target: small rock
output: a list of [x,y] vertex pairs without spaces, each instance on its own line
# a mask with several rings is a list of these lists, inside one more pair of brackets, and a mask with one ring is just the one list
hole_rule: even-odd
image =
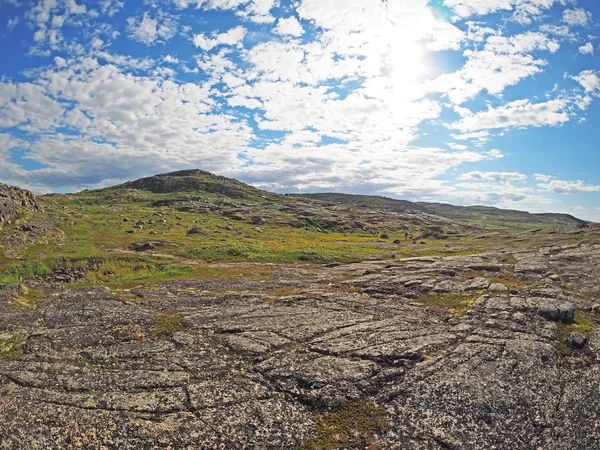
[[501,283],[492,283],[489,287],[488,289],[492,291],[508,291],[509,289],[507,286]]
[[260,233],[262,233],[262,229],[259,227],[254,227],[254,230]]
[[194,227],[190,229],[187,234],[190,235],[206,235],[210,234],[208,232],[197,227]]
[[252,215],[251,220],[254,225],[264,225],[266,222],[264,218],[260,216],[253,216]]
[[567,341],[568,345],[571,349],[582,349],[585,345],[587,341],[587,339],[585,335],[579,332],[572,332],[568,337]]
[[519,322],[524,322],[526,318],[525,314],[524,314],[520,312],[517,312],[513,314],[513,319]]

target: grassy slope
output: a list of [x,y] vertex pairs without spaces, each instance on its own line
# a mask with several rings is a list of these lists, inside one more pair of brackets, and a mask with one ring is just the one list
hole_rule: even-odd
[[[368,220],[373,208],[383,211],[405,211],[415,204],[377,197],[329,196],[326,201],[336,200],[333,206],[296,196],[284,196],[261,191],[237,181],[199,171],[186,171],[141,180],[109,188],[69,195],[50,195],[37,198],[44,208],[44,213],[59,229],[63,239],[42,239],[25,247],[19,258],[0,258],[0,282],[15,282],[61,269],[80,270],[86,275],[77,284],[102,284],[110,286],[121,286],[176,278],[236,276],[257,269],[210,265],[206,263],[225,262],[281,263],[316,263],[347,262],[381,258],[472,253],[503,242],[473,240],[470,233],[447,240],[429,239],[415,243],[405,240],[404,233],[407,227],[419,233],[419,225],[407,223],[405,218],[365,224],[387,234],[388,238],[383,239],[363,230],[320,232],[309,227],[299,228],[290,225],[295,219],[294,213],[269,206],[311,207],[321,211],[347,214],[349,220],[359,217]],[[166,206],[154,207],[150,203],[160,200],[199,197],[212,205],[226,205],[247,211],[241,214],[244,220],[233,220],[222,215],[220,209],[204,212],[178,212]],[[251,211],[276,211],[258,231],[251,221]],[[135,243],[149,240],[167,243],[149,252],[137,252],[130,250]],[[520,222],[506,229],[514,232],[538,224],[537,219],[532,222]],[[200,236],[191,236],[186,233],[193,227],[200,227],[209,234]],[[140,230],[132,227],[139,221],[146,222]],[[25,218],[15,222],[11,227],[18,227]],[[391,244],[394,239],[401,239],[401,244]],[[423,210],[416,204],[414,211]]]

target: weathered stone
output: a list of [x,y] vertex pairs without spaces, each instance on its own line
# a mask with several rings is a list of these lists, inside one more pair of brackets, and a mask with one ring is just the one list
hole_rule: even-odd
[[198,227],[194,227],[190,229],[187,234],[190,235],[197,235],[204,236],[209,234],[208,232]]
[[570,348],[575,349],[580,349],[584,347],[587,341],[587,339],[585,335],[579,332],[571,332],[567,339],[567,342]]

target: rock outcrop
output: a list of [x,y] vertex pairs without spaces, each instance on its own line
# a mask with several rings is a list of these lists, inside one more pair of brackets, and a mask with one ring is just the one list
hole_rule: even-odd
[[[499,251],[472,256],[427,257],[326,267],[267,265],[269,272],[262,280],[259,275],[168,282],[114,293],[104,288],[65,289],[39,285],[35,303],[24,301],[29,294],[14,286],[0,286],[0,433],[3,449],[41,448],[48,449],[80,448],[309,449],[321,448],[374,449],[594,449],[600,441],[600,327],[596,304],[600,299],[600,284],[594,270],[581,270],[581,261],[598,264],[600,245],[575,245],[513,252]],[[572,287],[586,288],[585,295],[576,293]]]
[[33,195],[30,191],[25,190],[15,187],[5,185],[0,183],[0,227],[5,224],[9,223],[17,217],[21,213],[33,211],[38,211],[39,207]]

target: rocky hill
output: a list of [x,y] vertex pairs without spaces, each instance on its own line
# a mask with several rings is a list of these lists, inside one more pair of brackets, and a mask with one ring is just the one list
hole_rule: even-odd
[[304,196],[271,194],[230,179],[199,171],[184,171],[152,177],[101,190],[35,198],[43,212],[20,216],[0,231],[0,369],[0,449],[361,449],[594,449],[600,441],[600,228],[567,216],[548,216],[490,209],[431,206],[380,198],[334,194]]
[[38,211],[39,207],[33,195],[30,191],[25,190],[15,187],[8,186],[0,183],[0,227],[6,223],[9,223],[19,215],[28,212]]
[[556,226],[562,226],[585,225],[590,224],[586,221],[568,214],[546,213],[533,214],[521,211],[501,209],[492,207],[482,206],[456,206],[447,204],[418,202],[418,204],[434,214],[438,214],[459,220],[470,221],[476,221],[500,224],[515,223],[542,224],[547,224],[552,223]]

